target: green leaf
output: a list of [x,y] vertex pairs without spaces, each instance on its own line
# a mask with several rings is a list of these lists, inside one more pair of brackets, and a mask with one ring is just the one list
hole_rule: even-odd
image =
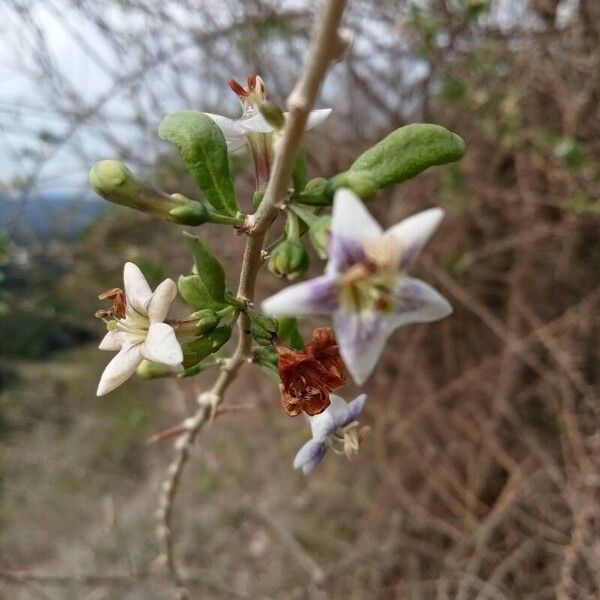
[[378,143],[359,156],[350,168],[349,172],[364,172],[374,179],[378,189],[404,181],[415,176],[431,166],[444,164],[456,161],[463,157],[466,151],[466,145],[462,138],[439,125],[423,123],[418,123],[402,127],[391,133]]
[[226,282],[224,269],[219,261],[205,244],[197,237],[187,232],[182,233],[192,250],[197,275],[202,282],[208,294],[216,301],[222,304],[225,303]]
[[275,383],[280,383],[280,379],[277,366],[278,359],[277,354],[272,347],[267,347],[263,346],[263,347],[256,348],[253,355],[254,361],[257,364],[272,378]]
[[166,117],[160,125],[158,133],[160,138],[173,144],[178,148],[186,165],[187,170],[203,191],[209,203],[219,212],[231,216],[235,216],[238,210],[236,199],[229,171],[229,161],[225,139],[220,129],[211,118],[198,111],[187,110],[174,113]]
[[208,334],[185,343],[181,345],[184,357],[183,362],[183,366],[185,370],[185,375],[189,375],[188,370],[196,367],[199,363],[210,355],[217,351],[230,339],[232,330],[230,326],[224,326],[216,329]]
[[208,290],[200,277],[195,274],[187,276],[180,276],[178,280],[178,286],[179,292],[183,299],[195,310],[200,310],[209,308],[216,311],[225,307],[225,303],[215,300]]
[[304,343],[300,334],[297,328],[297,319],[290,317],[276,317],[279,324],[278,333],[279,338],[288,346],[296,350],[300,350],[304,348]]

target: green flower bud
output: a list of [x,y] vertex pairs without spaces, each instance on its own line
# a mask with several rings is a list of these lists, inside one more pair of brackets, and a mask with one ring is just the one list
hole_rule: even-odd
[[90,171],[89,180],[92,187],[100,196],[111,202],[131,208],[182,224],[191,225],[196,225],[206,222],[207,211],[202,205],[179,194],[169,195],[164,192],[143,184],[138,181],[130,170],[122,162],[115,160],[104,160],[95,164]]
[[272,336],[278,332],[279,325],[277,320],[263,315],[258,315],[252,318],[250,330],[253,337],[258,344],[265,346],[271,345]]
[[366,171],[346,171],[335,176],[328,181],[328,193],[332,196],[337,189],[344,188],[349,188],[358,196],[364,200],[371,198],[378,190],[377,184],[373,177]]
[[183,203],[162,192],[143,185],[137,181],[132,172],[122,163],[116,160],[104,160],[95,164],[90,171],[89,180],[92,187],[102,197],[109,201],[160,216],[167,216],[169,211],[182,205]]
[[271,273],[279,277],[284,277],[289,280],[293,280],[303,275],[307,270],[309,261],[307,253],[301,244],[297,241],[287,239],[274,248],[269,258],[268,267]]
[[165,365],[154,363],[144,359],[138,367],[137,370],[137,375],[145,379],[151,379],[169,377],[176,377],[181,371],[181,369],[175,369]]
[[313,179],[307,183],[303,191],[298,196],[297,200],[299,203],[314,206],[326,206],[331,205],[333,196],[328,192],[328,182],[325,178],[319,177]]
[[191,320],[196,320],[196,325],[195,334],[199,336],[209,333],[216,329],[219,322],[219,318],[216,312],[210,309],[204,309],[191,314]]
[[282,109],[271,101],[265,100],[258,106],[260,112],[267,122],[274,128],[278,130],[283,128],[285,122],[285,118]]
[[319,257],[324,260],[328,255],[328,250],[331,227],[331,216],[327,215],[317,217],[311,224],[309,230],[309,238]]

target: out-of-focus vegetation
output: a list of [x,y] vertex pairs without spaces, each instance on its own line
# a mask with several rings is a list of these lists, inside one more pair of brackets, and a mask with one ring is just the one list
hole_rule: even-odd
[[[310,176],[329,176],[348,167],[368,142],[407,122],[423,120],[445,125],[465,138],[470,149],[462,163],[429,171],[374,200],[370,206],[388,224],[429,205],[443,205],[449,216],[418,265],[456,307],[452,318],[430,327],[407,327],[395,335],[367,389],[371,434],[353,464],[330,457],[309,480],[291,470],[292,457],[307,435],[304,424],[283,414],[268,377],[248,370],[230,394],[236,403],[257,404],[258,410],[225,416],[203,431],[179,505],[178,548],[199,597],[474,599],[593,599],[600,595],[600,478],[600,320],[600,4],[593,0],[365,2],[351,0],[346,24],[357,32],[353,50],[325,86],[321,106],[333,105],[336,114],[324,130],[309,134]],[[98,375],[108,356],[93,349],[103,327],[93,321],[97,292],[119,285],[122,262],[135,259],[153,283],[190,267],[177,227],[120,209],[98,216],[76,240],[3,237],[0,291],[0,591],[8,598],[169,598],[169,586],[157,574],[153,511],[162,469],[170,455],[169,445],[145,445],[148,436],[179,421],[193,400],[194,385],[133,381],[104,399],[93,396]],[[258,71],[279,101],[290,88],[305,46],[313,3],[273,2],[62,1],[25,3],[9,0],[5,9],[23,37],[25,73],[37,77],[37,93],[59,118],[23,159],[24,174],[6,186],[30,206],[39,190],[36,167],[51,168],[59,149],[74,156],[69,168],[81,170],[107,155],[117,156],[149,172],[165,190],[198,194],[172,154],[147,133],[171,108],[237,109],[224,84],[228,77]],[[63,33],[102,69],[108,86],[100,92],[70,78],[68,66],[50,60],[43,19],[60,22]],[[223,247],[217,228],[202,228],[207,240],[235,273],[240,247]],[[52,576],[50,580],[13,579],[20,570]],[[239,179],[240,198],[250,207],[249,178]],[[59,578],[83,574],[107,575],[110,579]],[[325,574],[318,585],[311,581],[317,563]],[[277,288],[272,280],[262,285],[261,296]],[[99,55],[80,31],[85,31],[103,51]],[[235,166],[244,174],[245,158],[235,157]],[[102,141],[84,144],[90,130]]]

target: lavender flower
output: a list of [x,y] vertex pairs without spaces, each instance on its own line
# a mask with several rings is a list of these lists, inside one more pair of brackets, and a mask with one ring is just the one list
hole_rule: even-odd
[[311,473],[321,461],[330,447],[337,454],[343,454],[349,458],[358,452],[361,439],[365,432],[365,428],[359,429],[358,418],[366,401],[367,396],[363,393],[349,403],[337,395],[330,394],[330,404],[325,411],[315,416],[307,417],[312,431],[312,439],[305,443],[296,454],[293,464],[295,469],[301,469],[305,475]]
[[340,189],[335,194],[329,248],[329,260],[323,276],[287,287],[264,301],[262,307],[266,314],[297,316],[316,314],[332,314],[334,329],[341,355],[355,382],[360,385],[364,383],[373,370],[387,338],[400,326],[416,322],[431,322],[448,316],[452,311],[451,304],[428,284],[407,275],[422,249],[443,218],[443,212],[440,208],[429,209],[408,218],[384,232],[366,209],[362,201],[350,190]]

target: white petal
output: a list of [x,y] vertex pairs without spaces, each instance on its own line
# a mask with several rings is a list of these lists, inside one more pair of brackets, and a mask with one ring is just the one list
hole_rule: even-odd
[[99,350],[116,351],[121,349],[123,345],[127,343],[129,336],[121,331],[109,331],[104,337],[99,346]]
[[234,120],[224,116],[210,113],[203,113],[212,119],[220,128],[226,140],[229,152],[234,152],[244,147],[245,143],[246,132],[243,127],[240,126],[240,120],[238,119]]
[[141,353],[143,357],[152,362],[163,364],[174,367],[179,365],[183,360],[183,352],[172,327],[164,323],[152,323],[149,328],[145,342],[141,345]]
[[308,116],[305,129],[307,131],[312,129],[318,126],[328,118],[332,112],[332,108],[326,108],[324,109],[319,109],[311,111]]
[[395,304],[394,329],[410,323],[429,322],[444,318],[451,314],[453,309],[447,300],[432,287],[419,279],[408,277],[402,277],[395,294]]
[[334,329],[342,358],[349,372],[357,385],[362,385],[374,369],[384,345],[394,328],[393,315],[366,312],[354,313],[342,309],[335,312],[333,318]]
[[316,314],[329,314],[337,308],[337,292],[335,280],[326,276],[323,276],[289,286],[277,293],[262,302],[262,309],[264,313],[279,316],[300,316]]
[[158,322],[163,322],[167,315],[171,305],[177,294],[177,287],[174,281],[170,279],[166,279],[155,290],[149,302],[147,310],[149,319],[151,323]]
[[119,352],[109,363],[102,374],[97,390],[97,395],[100,396],[107,394],[122,384],[131,376],[142,361],[142,357],[139,344],[123,347]]
[[247,132],[264,133],[269,133],[273,131],[274,127],[268,123],[261,113],[258,113],[251,117],[239,119],[237,123],[241,128]]
[[346,425],[353,421],[358,420],[359,417],[362,411],[367,398],[367,395],[363,393],[358,396],[353,400],[348,403],[346,413],[346,417],[347,421],[343,424]]
[[401,243],[403,251],[403,255],[401,260],[400,269],[406,271],[413,265],[422,249],[439,225],[444,216],[444,211],[439,208],[434,208],[419,213],[404,220],[389,229],[386,234],[391,234]]
[[124,265],[124,288],[127,305],[134,307],[137,310],[145,313],[147,306],[152,294],[151,290],[144,276],[139,268],[134,263],[128,262]]
[[296,455],[294,459],[293,465],[295,469],[302,468],[304,474],[308,474],[320,463],[326,452],[326,444],[321,440],[311,439],[302,446]]
[[334,394],[330,394],[330,404],[325,411],[314,416],[306,416],[311,428],[312,435],[314,439],[323,439],[333,433],[337,427],[336,423],[344,419],[348,405],[344,399]]
[[334,198],[329,249],[329,261],[326,268],[326,273],[332,275],[344,270],[350,265],[364,259],[363,244],[366,240],[379,238],[382,234],[382,228],[369,213],[364,204],[351,190],[343,188],[336,191]]

